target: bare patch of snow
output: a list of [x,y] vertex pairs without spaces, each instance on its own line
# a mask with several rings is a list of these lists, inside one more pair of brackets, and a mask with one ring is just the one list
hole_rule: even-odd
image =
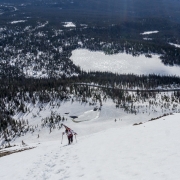
[[89,25],[84,24],[80,24],[80,26],[87,27]]
[[44,24],[40,23],[39,24],[36,28],[37,29],[45,27],[49,22],[47,20]]
[[0,28],[0,32],[2,32],[6,30],[6,28]]
[[79,45],[83,46],[83,45],[82,41],[79,41],[78,44]]
[[148,41],[153,39],[151,38],[143,38],[143,40],[148,40]]
[[160,31],[147,31],[139,34],[143,35],[146,35],[158,33]]
[[31,26],[28,26],[24,28],[24,31],[26,31],[30,30]]
[[178,48],[180,48],[180,45],[179,44],[169,43],[169,44]]
[[56,36],[61,35],[63,31],[61,30],[54,30],[55,37]]
[[64,25],[62,26],[67,27],[76,27],[76,25],[74,23],[70,22],[64,22]]
[[27,21],[28,20],[20,20],[16,21],[12,21],[11,24],[23,23]]

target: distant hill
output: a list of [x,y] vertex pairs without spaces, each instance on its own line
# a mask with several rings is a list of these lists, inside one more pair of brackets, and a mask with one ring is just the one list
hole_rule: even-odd
[[[64,0],[41,0],[43,1],[37,0],[0,0],[0,3],[11,3],[15,4],[24,3],[29,3],[27,10],[32,10],[36,11],[45,15],[48,14],[56,13],[60,15],[65,14],[73,18],[75,13],[76,16],[86,16],[90,18],[96,17],[98,19],[104,16],[110,18],[108,19],[115,18],[123,19],[136,18],[143,18],[152,17],[165,18],[173,21],[180,22],[180,0],[137,0],[136,1],[130,0]],[[41,12],[41,9],[46,10]]]

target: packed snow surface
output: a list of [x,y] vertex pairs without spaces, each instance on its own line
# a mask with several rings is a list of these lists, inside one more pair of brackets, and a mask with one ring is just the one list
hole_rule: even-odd
[[[180,125],[180,114],[176,114],[164,117],[155,121],[147,122],[141,125],[135,126],[130,125],[128,126],[112,128],[110,125],[106,130],[79,137],[77,137],[77,143],[75,139],[72,145],[67,145],[67,140],[65,136],[62,145],[61,142],[61,135],[58,140],[35,143],[31,144],[37,148],[14,154],[0,158],[0,165],[1,169],[0,174],[0,179],[7,180],[13,179],[14,180],[30,180],[34,179],[39,180],[61,180],[65,179],[74,180],[84,179],[89,180],[107,180],[111,179],[134,180],[170,180],[178,180],[180,176],[180,140],[179,142],[180,133],[179,129]],[[79,123],[75,125],[78,127]]]
[[134,57],[130,54],[122,53],[111,55],[105,55],[104,52],[98,51],[93,52],[86,49],[77,49],[73,51],[72,52],[72,56],[70,57],[72,61],[73,61],[75,65],[79,65],[83,70],[88,71],[106,71],[116,73],[124,73],[145,74],[150,74],[155,73],[153,74],[170,75],[175,75],[180,76],[180,67],[176,66],[165,66],[161,61],[161,60],[158,55],[152,55],[152,58],[148,58],[143,55],[138,56]]
[[139,34],[143,35],[146,35],[158,33],[160,31],[147,31]]
[[76,27],[76,25],[74,23],[70,22],[64,22],[64,25],[62,26],[67,27]]

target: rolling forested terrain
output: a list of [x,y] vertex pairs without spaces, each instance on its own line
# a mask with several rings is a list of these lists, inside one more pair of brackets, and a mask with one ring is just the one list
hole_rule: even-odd
[[[123,89],[151,89],[167,87],[170,88],[179,88],[180,78],[176,76],[162,76],[153,74],[149,75],[119,74],[115,74],[106,72],[84,72],[80,67],[75,65],[70,58],[73,50],[80,48],[95,51],[102,51],[106,54],[110,55],[120,53],[130,54],[137,57],[143,54],[150,59],[153,54],[158,54],[161,60],[165,65],[172,66],[180,66],[180,48],[171,44],[180,45],[180,0],[153,0],[150,2],[146,0],[103,0],[39,0],[0,0],[0,102],[0,131],[4,132],[9,125],[17,131],[15,127],[18,123],[12,117],[19,112],[28,113],[27,103],[49,103],[53,104],[53,101],[71,99],[70,95],[78,96],[85,103],[87,98],[96,98],[101,104],[101,99],[102,95],[113,99],[116,106],[122,108],[129,113],[136,113],[138,110],[132,110],[132,105],[137,99],[121,90]],[[148,92],[141,92],[137,91],[137,97],[148,101],[152,97],[156,99],[156,93]],[[96,89],[78,86],[77,83],[81,83],[94,84],[109,88],[100,88],[101,93],[97,95]],[[179,93],[175,92],[172,97],[172,102],[179,103]],[[157,33],[142,33],[157,31]],[[131,105],[126,106],[130,101]]]

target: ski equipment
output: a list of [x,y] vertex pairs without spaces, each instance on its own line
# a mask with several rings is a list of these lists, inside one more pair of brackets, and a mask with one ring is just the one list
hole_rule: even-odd
[[62,133],[62,136],[61,145],[63,140],[63,135]]
[[66,132],[66,134],[70,145],[73,141],[73,133],[75,136],[76,142],[77,144],[77,140],[76,137],[77,133],[76,133],[71,129],[65,125],[63,124],[61,124],[61,127],[64,126],[66,130],[64,130],[66,131],[62,133],[62,138],[63,140],[63,136]]

